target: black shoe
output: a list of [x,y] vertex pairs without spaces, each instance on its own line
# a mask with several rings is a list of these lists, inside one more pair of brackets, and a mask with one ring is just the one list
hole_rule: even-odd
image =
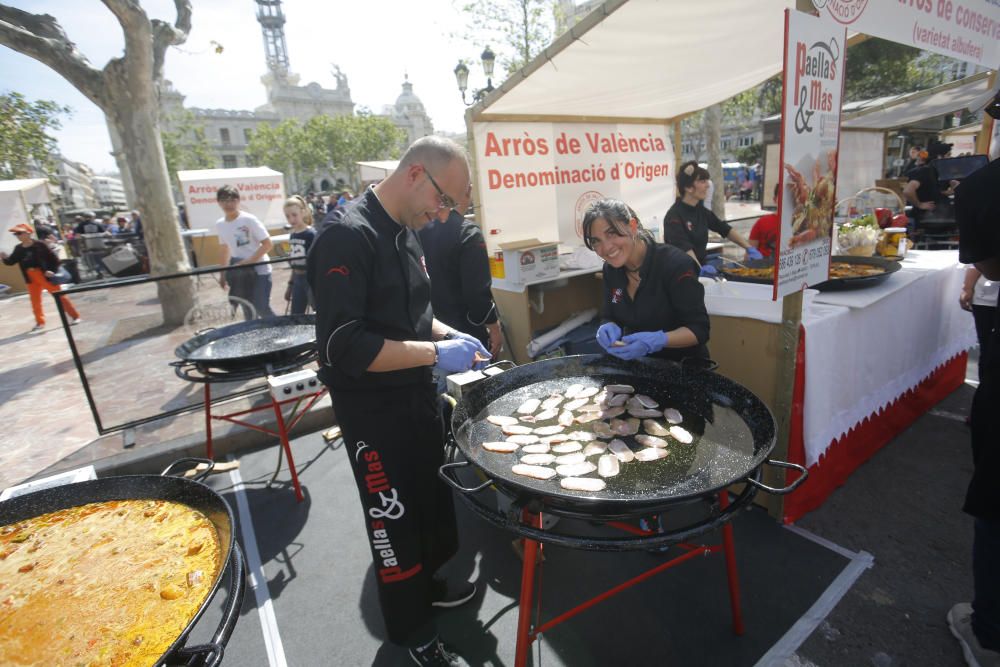
[[431,667],[469,667],[469,663],[458,655],[448,650],[437,636],[433,641],[424,647],[409,649],[409,655],[415,664]]
[[442,608],[452,608],[460,606],[470,601],[477,594],[477,589],[474,583],[468,582],[462,582],[450,585],[444,581],[436,579],[432,579],[432,606]]

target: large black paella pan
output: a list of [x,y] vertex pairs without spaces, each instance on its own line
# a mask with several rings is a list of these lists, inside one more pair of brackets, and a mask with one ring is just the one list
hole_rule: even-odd
[[241,371],[267,367],[301,366],[316,355],[315,316],[311,314],[282,316],[256,319],[202,331],[176,348],[174,355],[180,359],[180,364],[190,364],[202,369],[217,369],[225,371]]
[[[724,377],[692,365],[649,359],[628,362],[604,355],[587,355],[546,360],[517,367],[483,381],[465,393],[452,414],[452,435],[456,448],[503,493],[522,502],[535,501],[554,514],[600,518],[625,518],[653,513],[678,503],[702,499],[741,481],[772,491],[759,483],[760,469],[775,445],[776,430],[773,416],[761,400],[744,387]],[[680,425],[694,437],[690,444],[670,443],[666,459],[622,464],[620,474],[606,479],[607,487],[598,493],[562,489],[558,478],[540,480],[515,474],[511,470],[519,455],[486,451],[481,443],[505,439],[499,427],[487,421],[488,415],[511,415],[528,398],[544,398],[575,384],[599,387],[611,384],[627,384],[658,402],[661,408],[672,407],[684,417]],[[644,448],[631,436],[620,437],[635,451]]]

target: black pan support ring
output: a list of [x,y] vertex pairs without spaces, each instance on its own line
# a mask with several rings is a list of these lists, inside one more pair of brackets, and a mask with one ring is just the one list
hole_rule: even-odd
[[[520,536],[546,544],[576,549],[604,552],[621,552],[653,549],[687,541],[722,526],[748,507],[760,488],[768,488],[760,483],[761,469],[757,468],[744,480],[748,483],[734,496],[726,509],[720,510],[714,493],[683,504],[698,502],[706,506],[708,511],[703,517],[679,527],[660,533],[610,538],[543,530],[525,522],[522,509],[534,513],[546,513],[591,521],[605,522],[615,517],[597,517],[584,513],[575,513],[562,508],[551,510],[543,505],[536,496],[514,496],[509,512],[503,513],[479,499],[476,494],[493,486],[497,492],[510,496],[494,479],[488,479],[473,488],[463,487],[452,472],[457,468],[472,467],[468,461],[454,461],[459,450],[452,441],[447,457],[450,461],[441,467],[438,475],[452,487],[460,491],[459,496],[474,513],[492,525]],[[789,492],[801,482],[804,476],[788,488],[780,491]],[[682,503],[672,503],[675,508]]]

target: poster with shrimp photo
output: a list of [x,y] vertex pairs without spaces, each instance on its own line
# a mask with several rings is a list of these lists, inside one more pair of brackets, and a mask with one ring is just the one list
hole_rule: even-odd
[[836,195],[835,191],[841,104],[843,89],[846,30],[834,22],[793,10],[785,10],[785,45],[780,190],[780,236],[775,267],[774,299],[778,299],[828,278]]

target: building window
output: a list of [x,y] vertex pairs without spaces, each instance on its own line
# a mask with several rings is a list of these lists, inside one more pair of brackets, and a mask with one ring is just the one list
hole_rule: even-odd
[[230,133],[228,128],[220,128],[220,136],[222,145],[227,146],[231,144]]
[[237,168],[237,157],[234,155],[223,155],[223,168]]
[[728,136],[721,139],[721,150],[729,150],[732,146],[732,138]]
[[740,137],[738,143],[738,147],[748,147],[754,144],[754,135],[745,135]]
[[243,128],[243,132],[245,143],[249,144],[251,140],[252,136],[252,129],[248,128]]

